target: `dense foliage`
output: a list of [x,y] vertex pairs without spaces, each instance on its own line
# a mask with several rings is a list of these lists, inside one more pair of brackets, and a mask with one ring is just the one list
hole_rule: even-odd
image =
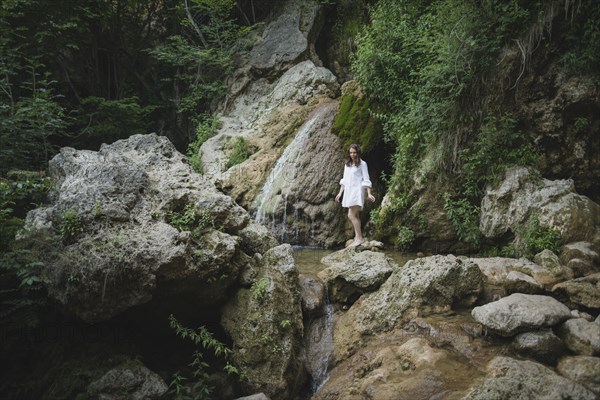
[[[512,1],[489,0],[478,2],[455,0],[418,1],[414,0],[379,0],[371,13],[372,22],[358,38],[358,46],[353,66],[357,78],[368,95],[382,110],[376,115],[384,124],[384,137],[388,144],[395,146],[393,173],[388,181],[388,196],[391,201],[386,213],[379,220],[380,228],[392,226],[388,219],[407,215],[416,198],[415,175],[422,183],[435,179],[448,181],[451,192],[446,194],[444,207],[461,240],[478,248],[480,240],[477,224],[479,213],[478,207],[486,185],[495,181],[506,165],[516,164],[529,165],[536,163],[536,151],[530,139],[519,130],[519,123],[504,104],[498,103],[492,91],[498,88],[489,79],[497,68],[501,50],[516,41],[532,27],[542,24],[557,4],[533,1]],[[600,40],[597,15],[599,7],[590,0],[567,12],[573,22],[566,26],[565,41],[572,45],[564,60],[580,70],[590,70],[590,66],[600,61]],[[587,44],[573,39],[582,35],[591,39]],[[397,232],[406,243],[405,229]],[[572,2],[566,1],[561,5],[567,9]],[[538,29],[540,36],[541,41],[545,31]]]

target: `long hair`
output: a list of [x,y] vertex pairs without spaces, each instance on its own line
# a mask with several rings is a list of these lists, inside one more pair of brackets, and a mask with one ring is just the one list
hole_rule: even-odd
[[[351,144],[349,147],[348,152],[352,149],[354,149],[357,153],[357,160],[355,164],[355,166],[356,166],[360,165],[361,161],[361,155],[360,146],[357,144]],[[353,161],[349,154],[348,153],[348,158],[345,165],[350,166],[353,164]]]

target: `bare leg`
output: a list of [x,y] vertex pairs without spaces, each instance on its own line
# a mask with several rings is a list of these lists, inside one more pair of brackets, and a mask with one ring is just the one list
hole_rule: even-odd
[[348,212],[348,217],[352,224],[354,229],[355,235],[354,241],[350,246],[357,246],[364,242],[364,239],[362,235],[361,227],[361,223],[359,215],[360,210],[360,206],[350,206]]

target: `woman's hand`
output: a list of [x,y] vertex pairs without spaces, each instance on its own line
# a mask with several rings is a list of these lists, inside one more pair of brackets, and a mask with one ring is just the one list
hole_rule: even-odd
[[372,194],[370,190],[368,192],[368,198],[371,202],[375,202],[376,200],[375,196]]
[[335,201],[338,202],[340,202],[340,199],[342,195],[342,192],[340,192],[340,194],[339,192],[335,198]]

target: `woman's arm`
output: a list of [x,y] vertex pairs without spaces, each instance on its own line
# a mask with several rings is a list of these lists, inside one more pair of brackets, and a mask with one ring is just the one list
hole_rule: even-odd
[[367,163],[362,160],[361,159],[362,180],[361,185],[362,187],[367,189],[368,199],[373,203],[376,199],[372,193],[372,183],[369,175]]
[[348,168],[345,164],[344,168],[344,172],[343,177],[340,181],[340,189],[338,194],[336,195],[335,200],[337,202],[339,202],[342,195],[345,189],[345,185],[348,171]]

